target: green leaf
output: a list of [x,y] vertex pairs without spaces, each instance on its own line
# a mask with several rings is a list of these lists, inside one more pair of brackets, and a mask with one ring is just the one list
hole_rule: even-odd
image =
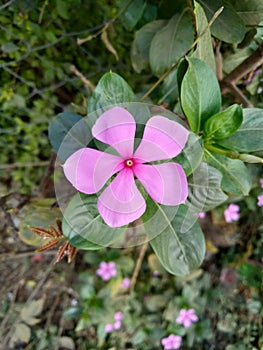
[[237,0],[232,0],[232,4],[240,17],[242,18],[246,25],[253,26],[257,26],[262,19],[263,17],[263,2],[258,0],[241,0],[243,1]]
[[79,149],[85,147],[91,142],[92,136],[90,129],[86,120],[79,115],[67,112],[63,112],[58,115],[55,119],[53,119],[49,126],[48,132],[50,141],[54,150],[55,150],[58,155],[60,159],[65,160],[73,153]]
[[157,20],[149,23],[145,25],[137,32],[134,40],[132,44],[131,53],[131,57],[132,65],[134,69],[137,73],[141,73],[143,69],[147,68],[149,61],[149,54],[151,42],[155,34],[163,27],[168,23],[164,20]]
[[132,0],[134,1],[128,0],[123,0],[120,6],[120,10],[125,9],[122,13],[120,17],[121,20],[124,27],[128,30],[132,30],[136,25],[141,18],[145,9],[147,2],[146,0]]
[[178,156],[173,159],[173,161],[180,163],[184,169],[185,172],[187,176],[188,176],[194,172],[201,162],[203,157],[203,147],[199,137],[193,133],[190,133],[186,144],[183,150]]
[[180,69],[185,69],[186,61],[188,64],[188,68],[182,80],[180,93],[181,99],[181,104],[184,112],[189,122],[191,130],[197,134],[203,126],[206,120],[211,116],[219,112],[221,105],[221,97],[220,88],[216,76],[210,67],[202,61],[196,58],[188,58],[183,60],[178,69],[178,73],[180,77]]
[[[207,29],[205,33],[200,39],[192,56],[197,58],[203,61],[208,64],[213,71],[216,72],[216,67],[215,58],[214,54],[210,29]],[[198,36],[207,27],[208,23],[204,10],[198,2],[194,1],[195,11],[196,25],[196,29]]]
[[193,213],[198,213],[202,211],[208,211],[218,206],[227,200],[228,196],[221,190],[222,173],[215,168],[211,166],[204,162],[202,162],[192,175],[188,179],[189,193],[188,195],[187,204]]
[[220,140],[230,136],[236,132],[242,123],[243,117],[242,107],[236,104],[234,104],[223,111],[216,114],[209,118],[206,122],[204,126],[204,139],[210,142],[214,140]]
[[98,110],[104,111],[113,106],[121,103],[128,102],[134,102],[138,101],[137,97],[136,97],[131,88],[123,78],[117,74],[112,72],[107,72],[109,73],[104,74],[97,85],[91,97],[88,102],[88,114],[89,114]]
[[98,199],[96,195],[86,195],[82,193],[77,193],[71,200],[65,211],[62,225],[63,233],[70,243],[78,248],[91,250],[101,248],[98,246],[105,247],[109,246],[114,243],[119,244],[123,244],[115,241],[125,240],[124,233],[127,227],[114,229],[105,224],[98,211],[97,204]]
[[56,0],[56,5],[58,14],[64,19],[69,19],[69,4],[67,4],[67,2],[63,0]]
[[160,206],[158,203],[152,202],[152,205],[155,206],[158,211],[158,215],[154,215],[151,221],[151,227],[158,227],[163,226],[161,233],[151,240],[150,243],[155,253],[158,257],[160,261],[167,271],[175,275],[186,275],[198,268],[204,259],[205,251],[205,241],[200,227],[194,216],[190,213],[185,205],[181,205],[177,207]]
[[246,32],[246,28],[244,23],[235,10],[231,3],[226,0],[197,0],[202,6],[206,14],[208,21],[210,21],[212,17],[219,8],[223,6],[224,9],[215,21],[211,27],[211,31],[212,35],[224,42],[231,43],[238,43],[242,41]]
[[208,163],[216,168],[221,172],[223,176],[221,184],[222,189],[225,191],[235,195],[248,195],[251,188],[252,183],[251,182],[251,178],[249,172],[247,168],[241,160],[231,159],[227,157],[211,151],[205,150],[205,158]]
[[181,14],[177,14],[172,17],[169,21],[167,25],[163,28],[153,37],[150,48],[150,64],[153,72],[155,76],[160,76],[175,63],[185,54],[192,44],[194,40],[194,33],[191,16],[189,10],[184,10]]
[[228,149],[233,150],[240,152],[252,152],[259,151],[263,150],[263,109],[255,108],[249,108],[247,109],[243,109],[244,118],[241,126],[235,134],[225,139],[218,142],[217,143],[222,146]]

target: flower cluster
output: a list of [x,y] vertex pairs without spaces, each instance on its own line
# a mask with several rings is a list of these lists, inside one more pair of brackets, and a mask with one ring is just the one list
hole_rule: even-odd
[[86,194],[94,194],[103,189],[107,182],[112,176],[116,175],[109,185],[103,190],[98,199],[98,210],[105,223],[111,227],[119,227],[129,224],[142,216],[146,209],[146,202],[135,182],[135,177],[139,181],[153,200],[163,205],[174,206],[185,203],[188,193],[188,185],[186,175],[181,165],[172,161],[159,164],[150,164],[154,161],[165,161],[176,157],[183,149],[188,139],[189,131],[180,124],[162,116],[154,116],[149,119],[145,127],[143,137],[138,147],[134,151],[134,144],[136,125],[134,118],[126,109],[119,107],[114,107],[103,113],[97,120],[92,129],[92,134],[94,138],[108,145],[119,154],[115,155],[90,148],[82,148],[71,155],[66,161],[63,168],[66,177],[77,190]]
[[100,263],[99,268],[98,270],[97,268],[96,274],[101,277],[104,281],[107,281],[113,277],[115,277],[117,274],[116,266],[114,262],[108,262],[108,263],[103,261],[103,262]]
[[224,212],[225,220],[227,223],[231,223],[231,222],[239,220],[240,216],[239,212],[240,208],[238,205],[234,204],[230,204],[226,210]]
[[[198,317],[195,313],[195,309],[181,309],[179,313],[179,315],[176,319],[176,323],[178,324],[182,324],[184,328],[189,328],[192,324],[193,323],[198,321]],[[167,337],[162,339],[161,342],[164,348],[164,350],[170,350],[179,349],[181,345],[182,339],[182,337],[174,334],[171,334]]]
[[114,331],[115,330],[119,330],[121,328],[121,324],[123,317],[123,316],[122,312],[119,311],[115,313],[114,318],[114,323],[112,324],[106,324],[105,327],[105,331],[106,333],[110,333]]

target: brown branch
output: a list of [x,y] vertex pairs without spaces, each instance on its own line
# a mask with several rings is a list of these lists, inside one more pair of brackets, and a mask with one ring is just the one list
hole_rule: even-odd
[[93,92],[95,88],[95,87],[80,71],[76,68],[77,67],[73,65],[70,67],[70,71],[78,77],[80,78],[80,79],[83,83],[85,87],[90,89]]
[[135,268],[132,276],[130,290],[130,294],[133,291],[136,283],[137,279],[142,263],[144,257],[146,253],[148,246],[148,241],[141,246],[141,247],[139,256],[137,260]]
[[231,85],[233,85],[237,83],[241,78],[248,74],[252,71],[257,69],[259,66],[263,64],[263,42],[254,53],[246,59],[239,65],[221,81],[221,90],[222,94],[224,94],[232,89]]

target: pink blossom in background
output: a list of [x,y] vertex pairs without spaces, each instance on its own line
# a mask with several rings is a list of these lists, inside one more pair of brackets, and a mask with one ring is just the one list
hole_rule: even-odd
[[114,328],[115,327],[111,324],[106,324],[105,327],[105,331],[106,333],[110,333],[113,332]]
[[193,322],[197,322],[198,320],[198,318],[196,314],[194,309],[188,309],[190,310],[185,309],[181,309],[179,315],[176,320],[177,325],[178,324],[182,324],[185,328],[189,328]]
[[177,336],[173,334],[172,334],[167,337],[168,338],[163,338],[161,341],[162,345],[164,346],[164,350],[168,350],[179,349],[181,345],[182,339],[182,337],[181,336]]
[[104,281],[107,281],[113,277],[114,277],[117,275],[116,266],[114,262],[101,262],[99,266],[99,269],[97,269],[96,274],[101,277]]
[[262,205],[263,207],[263,193],[261,196],[260,194],[257,198],[258,200],[257,205],[261,207]]
[[123,318],[123,313],[119,311],[115,313],[114,318],[115,321],[121,321]]
[[143,137],[137,148],[134,152],[134,141],[136,129],[136,124],[134,118],[126,109],[119,107],[113,107],[102,114],[97,120],[92,129],[92,135],[98,140],[107,144],[116,150],[119,156],[88,148],[82,148],[71,155],[66,161],[63,168],[66,177],[77,190],[86,194],[94,194],[101,190],[114,173],[116,176],[100,195],[98,199],[98,210],[105,222],[111,227],[119,227],[129,224],[142,216],[146,209],[146,204],[145,200],[135,184],[134,177],[142,184],[152,199],[157,202],[165,205],[174,206],[185,202],[188,194],[188,185],[185,173],[181,165],[174,162],[169,162],[152,165],[148,162],[172,159],[182,151],[187,141],[189,133],[182,125],[163,116],[154,116],[149,119],[145,127]]
[[204,219],[206,216],[206,212],[200,212],[199,214],[199,218],[202,219]]
[[115,330],[119,330],[121,327],[121,321],[116,321],[113,326]]
[[240,216],[239,212],[240,208],[239,206],[234,204],[230,204],[226,210],[224,212],[225,221],[228,223],[239,220]]
[[261,188],[263,188],[263,179],[262,177],[259,181]]
[[129,288],[131,284],[131,282],[129,278],[124,278],[122,281],[121,286],[120,284],[120,288],[125,289]]

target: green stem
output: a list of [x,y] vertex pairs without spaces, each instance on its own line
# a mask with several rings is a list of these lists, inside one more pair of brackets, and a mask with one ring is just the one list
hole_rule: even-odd
[[208,150],[215,152],[233,159],[239,159],[240,154],[238,152],[226,150],[219,148],[210,144],[205,144],[205,148]]

